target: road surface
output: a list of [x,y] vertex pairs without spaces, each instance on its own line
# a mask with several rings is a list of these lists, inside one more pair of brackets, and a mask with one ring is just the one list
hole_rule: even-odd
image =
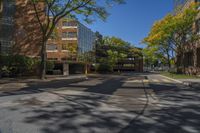
[[0,133],[200,133],[200,88],[190,88],[163,77],[157,74],[132,74],[112,75],[96,75],[89,77],[89,79],[72,83],[67,83],[63,80],[44,84],[28,84],[19,91],[11,92],[0,92]]

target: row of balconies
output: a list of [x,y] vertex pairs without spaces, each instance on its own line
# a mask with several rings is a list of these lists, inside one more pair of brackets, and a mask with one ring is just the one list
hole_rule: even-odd
[[[65,52],[70,53],[73,52],[69,50],[68,46],[65,45],[59,46],[55,43],[49,43],[46,48],[47,50],[47,52],[59,52],[59,51],[67,53]],[[75,48],[77,44],[75,42],[74,44],[70,44],[73,45]]]
[[76,29],[78,27],[76,26],[63,26],[60,28],[65,29]]
[[[64,41],[77,41],[79,39],[76,37],[62,37],[61,40]],[[57,40],[55,39],[49,38],[49,40],[47,41],[54,43],[55,42],[56,44]]]

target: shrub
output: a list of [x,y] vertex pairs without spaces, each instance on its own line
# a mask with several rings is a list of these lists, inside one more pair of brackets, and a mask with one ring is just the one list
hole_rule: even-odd
[[2,74],[0,75],[5,76],[5,75],[8,76],[8,75],[11,76],[28,75],[34,74],[37,68],[38,68],[39,60],[37,59],[32,58],[20,55],[0,55],[0,60],[1,64],[0,66],[0,70]]
[[53,70],[55,66],[55,62],[53,61],[47,61],[46,66],[46,70],[48,71],[52,71]]
[[9,67],[5,66],[3,66],[0,70],[1,74],[0,72],[0,75],[4,77],[8,77],[9,76],[11,72]]
[[100,64],[97,68],[97,72],[103,73],[112,72],[113,70],[112,66],[108,64]]

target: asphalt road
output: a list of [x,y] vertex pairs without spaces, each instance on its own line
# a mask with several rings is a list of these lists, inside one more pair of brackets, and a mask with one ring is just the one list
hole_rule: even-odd
[[19,91],[11,92],[4,92],[0,93],[0,133],[200,133],[200,88],[190,88],[156,74],[123,74],[121,75],[98,75],[89,77],[89,79],[81,81],[77,81],[72,83],[68,83],[63,80],[41,84],[28,84]]

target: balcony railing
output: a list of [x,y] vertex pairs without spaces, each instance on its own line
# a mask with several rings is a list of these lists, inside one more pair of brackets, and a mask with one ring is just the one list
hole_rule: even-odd
[[62,37],[63,42],[64,41],[66,40],[75,41],[79,39],[76,37]]

